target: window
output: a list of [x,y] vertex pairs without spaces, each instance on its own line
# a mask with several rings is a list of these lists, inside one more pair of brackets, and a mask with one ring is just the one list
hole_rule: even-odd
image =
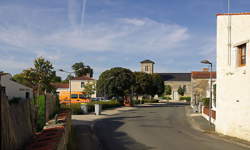
[[145,66],[145,71],[148,71],[148,66]]
[[71,94],[71,98],[74,99],[74,98],[78,98],[78,94]]
[[238,60],[238,66],[245,66],[246,64],[246,43],[244,44],[237,46]]
[[81,82],[81,88],[84,88],[84,82]]

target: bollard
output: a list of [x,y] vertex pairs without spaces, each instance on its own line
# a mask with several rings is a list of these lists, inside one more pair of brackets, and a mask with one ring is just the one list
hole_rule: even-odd
[[101,113],[101,108],[102,110],[101,104],[95,104],[95,113],[96,115],[100,115]]
[[81,104],[80,106],[82,111],[83,111],[84,114],[87,114],[88,112],[88,108],[87,104]]

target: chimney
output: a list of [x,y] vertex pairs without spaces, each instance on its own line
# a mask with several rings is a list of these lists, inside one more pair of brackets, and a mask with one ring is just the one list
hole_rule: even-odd
[[209,68],[203,68],[203,72],[208,72],[209,70]]

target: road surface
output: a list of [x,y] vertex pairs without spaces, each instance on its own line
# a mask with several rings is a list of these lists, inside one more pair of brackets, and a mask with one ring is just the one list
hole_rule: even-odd
[[175,104],[169,105],[163,104],[165,105],[157,105],[140,107],[134,110],[126,111],[108,118],[99,121],[94,125],[95,132],[104,150],[172,150],[247,150],[247,148],[242,147],[238,145],[214,138],[205,133],[195,130],[191,127],[186,117],[184,105]]

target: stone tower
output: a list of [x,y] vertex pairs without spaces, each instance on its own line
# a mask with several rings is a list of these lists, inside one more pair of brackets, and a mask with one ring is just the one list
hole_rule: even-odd
[[150,74],[154,73],[154,65],[155,63],[153,61],[149,60],[145,60],[140,62],[141,64],[141,72],[149,73]]

